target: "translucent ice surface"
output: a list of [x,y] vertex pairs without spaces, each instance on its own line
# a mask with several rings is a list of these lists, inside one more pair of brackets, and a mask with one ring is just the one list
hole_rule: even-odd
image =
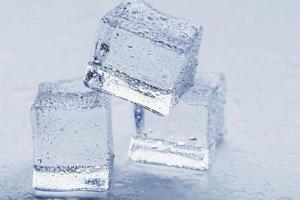
[[39,193],[50,191],[54,192],[83,191],[90,191],[97,192],[106,191],[109,187],[113,156],[111,130],[111,111],[110,98],[103,94],[91,90],[85,87],[82,83],[82,79],[74,79],[48,83],[40,84],[38,94],[31,109],[31,116],[33,136],[34,150],[33,187]]
[[216,146],[222,139],[225,133],[224,116],[225,90],[225,80],[223,75],[218,73],[202,73],[199,78],[195,78],[195,84],[187,93],[183,95],[178,104],[169,116],[162,117],[146,110],[139,106],[135,106],[134,110],[134,114],[136,126],[136,134],[132,137],[129,152],[129,157],[134,161],[164,165],[185,168],[195,169],[204,171],[208,169],[214,156]]
[[85,83],[88,87],[105,92],[130,101],[163,115],[168,115],[173,105],[177,103],[177,98],[181,96],[193,83],[194,74],[197,64],[197,57],[201,39],[202,29],[199,25],[185,20],[178,19],[162,13],[156,10],[142,0],[127,0],[104,16],[101,20],[99,34],[96,41],[92,57],[90,60],[85,79]]

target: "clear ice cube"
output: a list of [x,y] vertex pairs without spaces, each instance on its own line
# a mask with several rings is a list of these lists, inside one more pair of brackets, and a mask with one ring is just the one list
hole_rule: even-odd
[[79,191],[101,192],[109,189],[113,158],[111,128],[111,107],[110,98],[104,94],[86,88],[83,84],[81,79],[75,79],[58,81],[53,83],[43,83],[39,85],[39,90],[31,109],[31,116],[33,136],[34,152],[33,181],[33,188],[40,194],[44,191],[60,192]]
[[171,114],[168,116],[162,117],[148,111],[137,105],[134,108],[134,115],[136,126],[136,132],[132,138],[129,150],[129,158],[134,161],[170,166],[182,168],[186,168],[204,171],[208,169],[214,156],[217,144],[221,141],[225,132],[224,116],[225,94],[225,79],[223,75],[218,73],[202,73],[195,81],[194,85],[188,92],[183,95]]
[[202,28],[197,24],[184,20],[178,19],[162,13],[158,11],[142,0],[126,0],[117,7],[104,16],[101,20],[99,34],[97,38],[92,56],[89,63],[84,82],[88,87],[105,92],[143,106],[145,108],[162,115],[168,115],[173,106],[177,103],[177,99],[189,88],[192,86],[196,67],[198,54],[202,32]]

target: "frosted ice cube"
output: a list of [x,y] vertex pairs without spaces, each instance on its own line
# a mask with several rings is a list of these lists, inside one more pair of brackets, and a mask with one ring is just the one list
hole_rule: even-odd
[[85,79],[85,83],[88,87],[105,92],[141,105],[146,108],[163,115],[168,115],[172,106],[176,104],[178,98],[192,85],[195,71],[197,64],[197,58],[202,32],[202,28],[197,24],[184,20],[178,19],[162,13],[156,10],[148,4],[141,0],[126,0],[121,4],[103,17],[100,23],[100,29],[91,59],[90,60]]
[[71,80],[65,80],[52,83],[44,83],[39,85],[39,91],[31,109],[31,116],[33,136],[34,150],[33,186],[38,194],[43,194],[43,191],[61,192],[78,192],[82,191],[99,192],[108,190],[110,183],[113,157],[111,129],[111,111],[110,98],[103,94],[89,89],[84,86],[81,79],[76,78]]
[[129,152],[129,156],[131,160],[141,162],[185,168],[200,170],[204,171],[208,169],[214,156],[216,146],[222,139],[225,132],[224,117],[225,89],[225,80],[223,75],[218,73],[202,73],[199,78],[195,78],[194,86],[186,93],[181,98],[178,104],[169,116],[162,117],[146,110],[139,106],[135,106],[134,110],[134,114],[136,126],[136,134],[132,137]]

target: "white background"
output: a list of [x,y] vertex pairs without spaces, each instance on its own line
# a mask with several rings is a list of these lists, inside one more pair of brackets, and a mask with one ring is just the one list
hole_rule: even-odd
[[[200,71],[216,71],[225,73],[228,81],[228,89],[226,113],[228,132],[224,144],[219,148],[213,168],[208,174],[201,176],[189,171],[140,166],[136,167],[126,160],[127,142],[132,131],[131,116],[131,105],[120,100],[114,103],[114,131],[116,155],[116,170],[112,190],[107,199],[197,199],[225,200],[244,199],[266,199],[295,200],[300,199],[300,28],[300,5],[297,1],[263,0],[241,1],[236,0],[218,1],[190,0],[149,0],[154,6],[167,13],[182,18],[190,19],[203,25],[205,30],[200,55]],[[31,199],[31,170],[32,148],[29,110],[39,82],[75,77],[83,75],[91,50],[99,18],[120,2],[115,0],[91,0],[87,1],[61,0],[44,1],[36,0],[19,1],[15,0],[0,0],[0,199]]]

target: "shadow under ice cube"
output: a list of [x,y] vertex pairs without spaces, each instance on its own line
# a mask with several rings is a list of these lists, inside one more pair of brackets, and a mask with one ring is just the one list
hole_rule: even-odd
[[131,160],[141,162],[170,166],[182,168],[186,168],[200,170],[204,171],[208,169],[214,156],[217,144],[221,141],[225,132],[224,115],[225,93],[225,80],[223,75],[218,73],[202,73],[199,78],[195,78],[194,86],[186,93],[181,98],[179,102],[169,116],[161,117],[136,105],[134,109],[134,115],[136,126],[136,134],[132,137],[129,152],[129,156]]
[[85,79],[85,84],[89,87],[130,101],[162,115],[168,115],[173,105],[175,105],[178,99],[186,90],[192,86],[195,71],[197,64],[197,58],[202,32],[202,28],[197,24],[184,20],[178,19],[162,13],[156,10],[142,0],[127,0],[104,16],[101,20],[99,34],[96,41],[92,57],[90,60]]
[[34,150],[33,186],[37,195],[53,195],[57,192],[62,195],[66,192],[73,192],[80,195],[82,191],[93,192],[101,192],[109,189],[113,158],[111,128],[111,109],[110,98],[103,94],[96,92],[84,87],[81,79],[73,79],[71,80],[65,80],[52,83],[46,83],[40,84],[38,93],[31,110],[31,116],[33,136]]

